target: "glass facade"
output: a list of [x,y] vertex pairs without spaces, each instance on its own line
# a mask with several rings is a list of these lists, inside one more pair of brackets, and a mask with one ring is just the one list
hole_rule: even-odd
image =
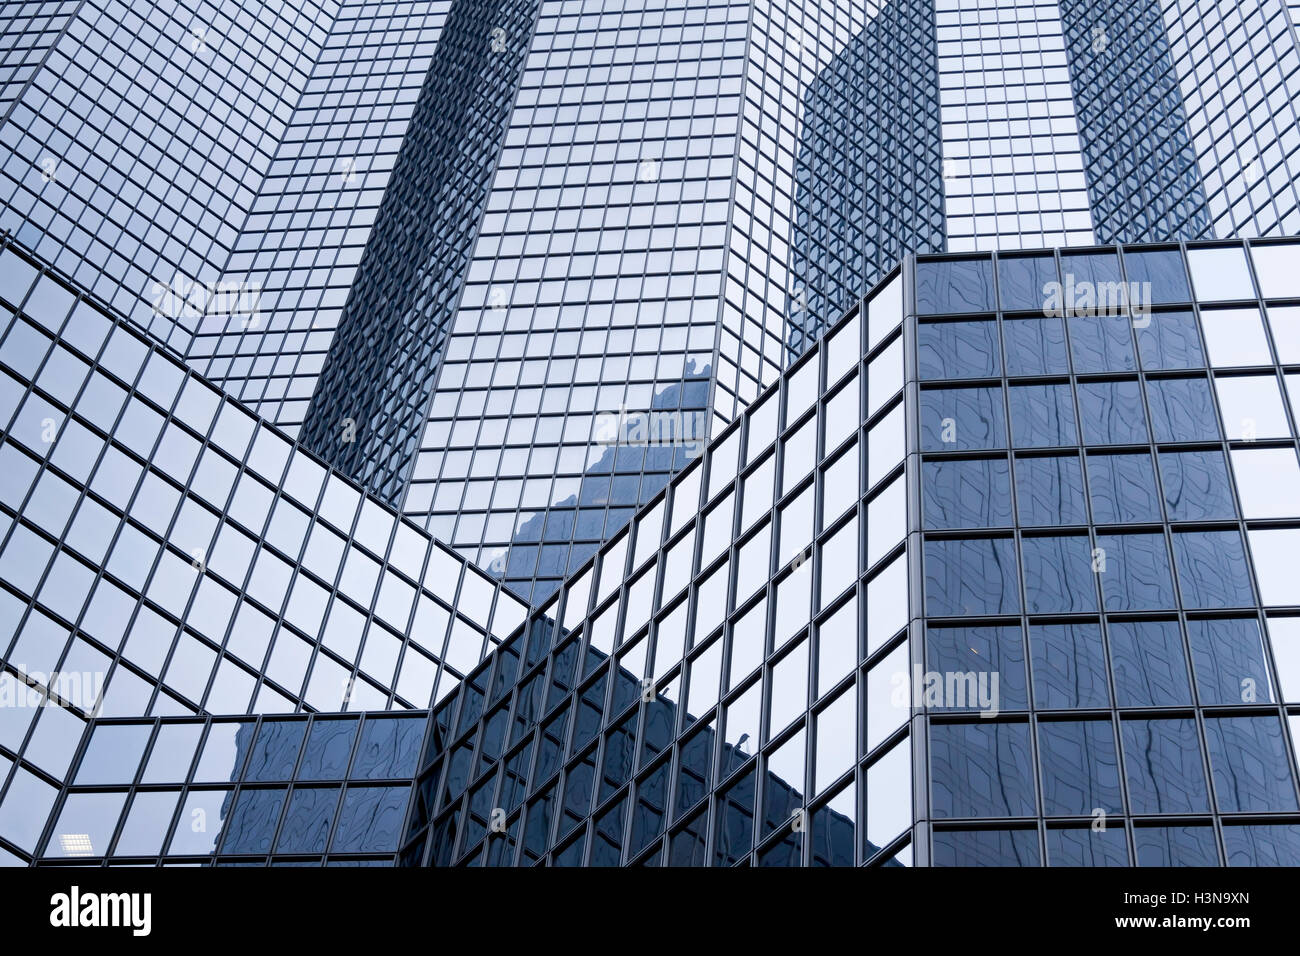
[[[131,829],[127,800],[188,801],[173,827],[155,820],[146,845],[117,853],[177,862],[367,862],[496,865],[1300,864],[1294,724],[1300,722],[1300,593],[1285,561],[1300,539],[1297,414],[1300,242],[1095,247],[1008,255],[911,257],[835,327],[518,628],[442,696],[381,783],[346,765],[351,736],[330,776],[295,763],[307,725],[259,731],[293,737],[263,777],[241,767],[254,725],[214,721],[231,740],[217,776],[184,762],[146,787],[129,760],[111,782],[80,782],[81,767],[103,761],[94,735],[129,737],[142,754],[153,722],[81,719],[60,734],[25,728],[0,815],[7,852],[101,857]],[[53,315],[46,278],[24,284],[23,315]],[[347,822],[349,799],[374,802],[378,830]],[[43,397],[39,374],[10,431],[21,442],[26,402]],[[195,813],[218,815],[214,834],[183,826]],[[316,842],[280,844],[301,822]],[[297,824],[290,789],[312,805]],[[0,566],[27,523],[12,523]],[[5,567],[6,590],[30,587]]]
[[1291,22],[1280,0],[1258,0],[1247,5],[1218,0],[1178,0],[1162,3],[1166,33],[1187,112],[1187,126],[1205,187],[1214,237],[1294,235],[1300,232],[1300,30]]
[[[525,607],[484,575],[198,377],[158,344],[8,242],[0,253],[0,408],[3,487],[0,500],[0,740],[7,776],[20,785],[0,799],[0,820],[41,804],[62,783],[89,717],[428,707],[522,621]],[[0,835],[25,853],[35,846],[8,833],[0,821]]]
[[567,1],[542,3],[437,381],[402,509],[479,565],[495,568],[521,596],[541,601],[698,451],[706,438],[773,379],[785,361],[787,262],[794,212],[792,165],[798,147],[802,92],[864,23],[863,4],[825,0],[796,9],[764,2],[653,0],[614,11]]
[[943,126],[944,185],[948,251],[960,251],[1085,244],[1095,240],[1080,139],[1079,117],[1072,93],[1064,24],[1057,0],[935,0],[940,86],[940,116]]
[[464,274],[535,15],[535,2],[460,4],[451,12],[402,148],[391,188],[385,193],[373,237],[364,256],[302,429],[303,442],[387,501],[399,504],[412,468],[451,316],[460,293]]
[[[983,259],[918,261],[919,435],[925,655],[921,685],[929,732],[929,860],[936,865],[1255,865],[1300,863],[1294,740],[1287,742],[1288,702],[1295,698],[1295,586],[1278,587],[1280,542],[1300,542],[1295,421],[1300,378],[1291,371],[1300,243],[1271,244],[1122,247]],[[941,277],[964,290],[961,296],[926,296],[927,276]],[[1122,298],[1092,295],[1108,283],[1124,284]]]
[[1300,595],[1288,559],[1300,545],[1300,119],[1300,36],[1286,0],[1141,0],[1128,6],[1060,0],[707,0],[466,0],[172,1],[18,2],[0,12],[0,865],[1182,865],[1299,864]]
[[792,355],[798,356],[908,252],[943,251],[945,234],[942,140],[934,5],[926,0],[898,0],[888,3],[826,68],[806,96],[802,135],[795,170],[797,213],[791,254],[792,306],[788,336]]
[[230,288],[244,283],[258,291],[257,315],[213,316],[200,324],[184,355],[192,367],[255,412],[295,436],[302,423],[368,241],[451,4],[449,0],[353,0],[340,5],[226,262],[220,281]]
[[1191,143],[1186,113],[1172,61],[1159,3],[1155,0],[1101,5],[1061,0],[1060,6],[1070,60],[1072,80],[1097,241],[1130,242],[1205,238],[1212,235],[1205,191]]
[[[72,5],[76,11],[50,21],[40,35],[44,50],[22,84],[15,83],[0,134],[0,227],[15,233],[17,239],[183,355],[208,306],[208,289],[216,290],[230,252],[327,35],[329,17],[338,5],[255,0],[211,6],[156,0],[92,0]],[[23,18],[6,21],[6,44],[25,45]],[[233,315],[248,314],[246,305],[235,304]]]
[[174,866],[206,864],[215,856],[215,865],[256,865],[273,853],[276,865],[392,866],[426,723],[427,713],[379,714],[218,719],[100,720],[93,722],[48,835],[35,856],[44,864],[94,865],[103,858],[113,865],[155,864]]
[[860,295],[908,253],[1297,233],[1299,43],[1283,2],[1096,5],[1066,0],[824,0],[795,9],[766,0],[648,0],[613,12],[579,0],[449,4],[446,0],[330,0],[292,10],[253,0],[213,9],[142,0],[17,5],[2,27],[6,157],[0,164],[0,226],[175,349],[196,370],[367,488],[533,603],[543,600]]
[[[488,865],[759,865],[887,863],[946,865],[1298,865],[1300,816],[1296,793],[1297,591],[1280,550],[1300,541],[1294,352],[1300,242],[1219,245],[1106,247],[1025,255],[911,259],[728,431],[550,604],[438,707],[410,818],[404,863]],[[1050,282],[1077,288],[1104,279],[1149,284],[1151,311],[1076,298],[1058,307]],[[731,541],[708,534],[719,507],[736,529]],[[867,366],[847,358],[843,336],[863,349]]]
[[302,4],[266,3],[181,4],[151,0],[96,0],[84,3],[10,3],[0,21],[0,120],[0,227],[142,326],[259,414],[295,432],[304,415],[433,54],[451,0],[349,0]]

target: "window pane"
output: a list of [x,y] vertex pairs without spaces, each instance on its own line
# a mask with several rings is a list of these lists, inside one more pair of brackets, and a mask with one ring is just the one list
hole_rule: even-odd
[[1028,526],[1084,524],[1087,520],[1084,506],[1082,474],[1077,456],[1060,457],[1017,457],[1015,463],[1017,498],[1020,524]]
[[981,722],[976,724],[934,724],[930,726],[931,744],[932,808],[935,818],[1028,816],[1035,812],[1036,804],[1030,755],[1029,726],[1022,723]]
[[1018,613],[1020,604],[1013,539],[957,539],[925,542],[926,600],[927,613],[935,616]]
[[1004,447],[1005,435],[1001,388],[969,388],[965,389],[936,389],[921,391],[922,447],[926,450],[982,449]]
[[923,508],[926,529],[999,527],[1008,525],[1012,522],[1009,467],[1005,459],[981,460],[956,460],[927,461],[923,463]]

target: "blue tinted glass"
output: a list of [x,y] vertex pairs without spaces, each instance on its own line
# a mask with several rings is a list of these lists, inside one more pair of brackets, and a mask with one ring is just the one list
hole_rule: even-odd
[[300,779],[340,779],[345,776],[352,747],[357,732],[357,718],[341,719],[315,719],[312,725],[299,775]]
[[1132,371],[1136,366],[1133,351],[1130,319],[1123,315],[1072,315],[1067,318],[1074,372],[1081,373]]
[[1006,342],[1007,372],[1010,376],[1029,375],[1068,374],[1069,365],[1064,322],[1058,317],[1007,319],[1003,324],[1003,334]]
[[1219,451],[1190,451],[1186,452],[1160,452],[1159,457],[1160,469],[1166,507],[1170,521],[1184,521],[1236,518],[1236,507],[1232,498],[1224,454]]
[[1018,830],[935,831],[933,835],[934,861],[935,866],[975,867],[982,866],[1035,867],[1040,865],[1038,835],[1036,830]]
[[1106,707],[1110,703],[1102,638],[1099,625],[1092,623],[1030,626],[1029,633],[1032,660],[1035,707],[1042,709]]
[[1174,607],[1175,603],[1168,554],[1164,537],[1160,534],[1125,534],[1121,535],[1098,535],[1094,566],[1101,579],[1106,610],[1148,610]]
[[997,527],[1012,524],[1009,467],[1006,459],[989,460],[950,460],[923,462],[923,506],[926,529]]
[[1030,755],[1029,726],[1023,723],[980,722],[973,724],[931,724],[931,747],[932,809],[936,818],[1025,816],[1034,814],[1036,803]]
[[1236,825],[1223,827],[1225,848],[1229,866],[1300,866],[1300,824],[1264,824],[1258,825]]
[[1256,618],[1240,619],[1200,620],[1189,621],[1187,628],[1199,698],[1202,705],[1268,703],[1273,701],[1269,683],[1260,628]]
[[200,735],[203,730],[203,723],[163,724],[159,726],[141,781],[147,783],[181,782],[187,779]]
[[339,795],[339,787],[320,788],[296,788],[290,800],[289,806],[276,848],[277,852],[288,853],[320,853],[324,851]]
[[921,261],[916,263],[917,308],[919,313],[926,314],[991,311],[993,307],[993,287],[992,262],[988,259],[945,261]]
[[[285,788],[244,790],[239,795],[234,810],[228,819],[225,841],[222,848],[222,853],[253,853],[266,854],[269,850],[286,794]],[[187,822],[182,820],[181,827]]]
[[[151,724],[97,725],[81,760],[75,779],[75,783],[88,785],[125,784],[133,782],[143,752],[153,728]],[[183,771],[177,779],[183,779]]]
[[1134,323],[1141,363],[1145,370],[1197,368],[1206,368],[1205,356],[1201,345],[1195,317],[1191,312],[1162,312],[1138,319]]
[[947,450],[1000,448],[1006,446],[1001,388],[928,389],[921,392],[922,446],[925,450]]
[[1053,866],[1129,866],[1126,835],[1123,826],[1111,826],[1103,830],[1095,830],[1091,828],[1049,828],[1046,832],[1048,865]]
[[425,722],[417,718],[374,716],[366,721],[352,774],[353,778],[370,779],[405,777],[413,774]]
[[[814,866],[852,866],[854,862],[855,831],[853,818],[837,811],[835,803],[826,805],[815,813],[812,822],[811,840]],[[683,865],[706,865],[701,856],[696,856]]]
[[1254,604],[1254,596],[1240,533],[1234,530],[1207,532],[1178,532],[1173,538],[1184,607],[1191,608],[1212,608],[1248,606]]
[[1207,379],[1201,378],[1151,379],[1147,381],[1147,392],[1151,410],[1153,431],[1157,442],[1203,441],[1218,441],[1220,436],[1210,385]]
[[1084,502],[1082,473],[1077,456],[1060,457],[1017,457],[1015,463],[1017,502],[1020,524],[1027,526],[1084,524],[1087,520]]
[[1181,255],[1177,250],[1125,251],[1124,258],[1125,269],[1129,283],[1148,284],[1142,298],[1151,303],[1160,304],[1190,301],[1191,296]]
[[1091,454],[1087,456],[1088,481],[1094,522],[1101,524],[1124,524],[1136,522],[1160,522],[1162,518],[1156,482],[1150,454]]
[[339,823],[333,839],[332,852],[392,852],[396,850],[410,787],[370,787],[348,787],[339,817]]
[[925,545],[926,602],[927,612],[936,616],[1015,613],[1019,611],[1019,600],[1014,541],[1009,539],[927,541]]
[[1016,448],[1078,445],[1075,422],[1073,398],[1069,384],[1011,386],[1009,395],[1012,443]]
[[1195,720],[1187,719],[1132,720],[1120,721],[1131,810],[1134,814],[1209,812],[1209,800]]
[[1139,385],[1137,381],[1117,381],[1113,382],[1082,382],[1077,386],[1084,441],[1089,444],[1122,444],[1145,443],[1149,441]]
[[1220,812],[1295,811],[1296,799],[1280,723],[1277,717],[1223,717],[1206,719],[1205,724],[1217,804]]
[[307,728],[307,720],[268,720],[263,723],[246,771],[246,779],[253,781],[287,780],[292,778],[299,751]]
[[179,797],[179,791],[138,791],[114,848],[115,855],[132,855],[155,856],[160,852]]
[[1192,700],[1181,633],[1177,621],[1145,621],[1141,622],[1111,622],[1108,626],[1117,705],[1123,707],[1164,706],[1189,704]]
[[1086,536],[1026,537],[1022,539],[1021,548],[1025,582],[1025,598],[1028,613],[1044,613],[1094,611],[1097,605],[1090,542]]
[[252,721],[224,722],[213,722],[210,727],[194,777],[195,782],[237,781],[245,758],[250,750],[255,725]]
[[1080,290],[1076,298],[1084,302],[1082,288],[1085,283],[1101,292],[1101,288],[1120,281],[1121,277],[1118,258],[1114,253],[1086,253],[1082,254],[1061,254],[1061,270],[1064,283],[1068,286],[1073,285]]
[[[926,645],[927,670],[940,675],[946,684],[937,706],[927,697],[927,705],[956,710],[992,709],[984,703],[991,700],[999,711],[1027,709],[1023,640],[1020,626],[1006,627],[932,627],[927,630]],[[924,691],[931,694],[931,685],[927,684]]]
[[1093,815],[1097,809],[1104,810],[1108,816],[1123,812],[1118,762],[1111,722],[1107,721],[1041,721],[1038,726],[1039,756],[1042,773],[1044,811],[1045,815]]
[[1218,866],[1218,857],[1213,828],[1206,826],[1181,826],[1177,827],[1135,827],[1134,835],[1138,865],[1157,867]]
[[996,323],[992,320],[958,322],[927,322],[919,325],[917,331],[917,351],[919,376],[923,379],[947,379],[989,377],[999,375],[1001,367]]
[[999,292],[1002,310],[1042,311],[1047,294],[1045,285],[1056,281],[1056,265],[1051,255],[1027,257],[1000,257],[998,263]]
[[110,792],[72,793],[67,796],[43,855],[56,857],[103,856],[108,854],[110,842],[126,798],[126,791]]
[[34,851],[48,820],[48,816],[58,796],[58,790],[25,768],[20,768],[14,772],[4,799],[0,804],[0,833],[24,850]]

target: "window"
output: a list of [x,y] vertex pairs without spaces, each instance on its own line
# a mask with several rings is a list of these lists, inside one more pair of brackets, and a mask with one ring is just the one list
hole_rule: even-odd
[[1173,537],[1183,603],[1188,608],[1242,607],[1254,604],[1254,596],[1240,533],[1233,531],[1176,532]]
[[929,540],[925,545],[926,606],[928,614],[935,616],[1018,613],[1020,607],[1014,541],[1008,538]]
[[1295,451],[1290,448],[1272,449],[1234,449],[1230,453],[1244,518],[1251,519],[1300,517],[1300,470]]
[[1005,432],[1001,388],[980,387],[976,388],[962,388],[928,389],[921,392],[921,429],[923,449],[929,451],[1005,448]]
[[1240,366],[1270,365],[1272,361],[1259,309],[1253,308],[1232,310],[1208,309],[1202,311],[1201,317],[1206,339],[1206,346],[1211,365],[1218,368]]
[[1260,587],[1262,603],[1268,606],[1287,606],[1300,605],[1300,575],[1295,574],[1294,557],[1300,553],[1300,529],[1286,528],[1282,529],[1252,529],[1247,532],[1256,574]]
[[1271,375],[1252,375],[1248,376],[1216,377],[1215,384],[1228,439],[1251,441],[1259,439],[1292,437],[1276,378]]
[[1010,388],[1011,432],[1013,447],[1072,446],[1078,443],[1075,421],[1073,396],[1069,384],[1014,386]]
[[1186,251],[1193,284],[1198,300],[1205,302],[1255,298],[1243,248],[1238,247],[1223,248],[1191,248]]

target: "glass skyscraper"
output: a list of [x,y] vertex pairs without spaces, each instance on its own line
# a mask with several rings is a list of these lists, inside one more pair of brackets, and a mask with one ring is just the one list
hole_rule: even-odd
[[1279,0],[1091,5],[1043,0],[642,3],[612,7],[571,0],[196,5],[104,2],[11,4],[0,23],[0,305],[0,863],[166,862],[455,865],[1300,864],[1295,734],[1300,716],[1300,604],[1285,559],[1300,543],[1300,286],[1300,48],[1293,10]]

